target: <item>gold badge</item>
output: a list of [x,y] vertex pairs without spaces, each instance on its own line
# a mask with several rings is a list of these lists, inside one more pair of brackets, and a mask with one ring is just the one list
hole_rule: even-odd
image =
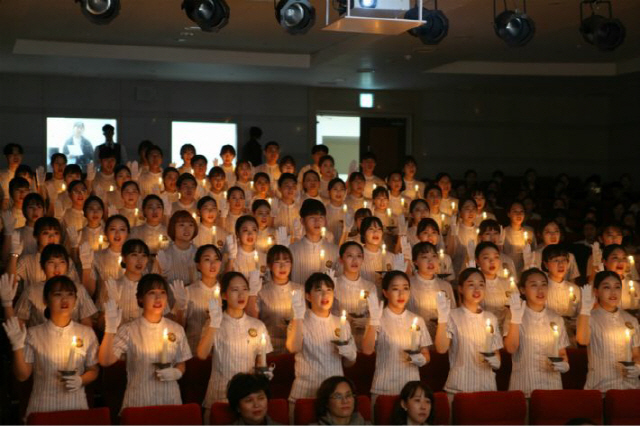
[[326,263],[326,267],[329,268],[331,268],[333,264],[332,261],[328,260]]
[[335,336],[339,338],[341,333],[341,329],[339,327],[337,328],[336,328],[334,332]]
[[264,265],[263,264],[260,268],[260,270],[261,274],[267,273],[266,272],[266,266]]
[[83,340],[81,338],[77,337],[76,340],[76,348],[82,348],[83,346]]
[[387,271],[391,271],[392,269],[392,267],[390,263],[387,263],[386,268]]
[[368,299],[370,292],[366,290],[364,290],[364,298],[365,300]]
[[634,327],[632,323],[630,322],[625,322],[626,329],[627,328],[631,330],[634,331]]
[[217,243],[218,247],[222,248],[224,244],[225,243],[221,240],[218,240]]
[[177,341],[176,340],[176,336],[173,332],[169,332],[171,333],[168,333],[167,338],[168,336],[168,341],[173,342]]
[[257,337],[258,333],[256,329],[252,328],[251,327],[248,331],[249,336],[253,338]]

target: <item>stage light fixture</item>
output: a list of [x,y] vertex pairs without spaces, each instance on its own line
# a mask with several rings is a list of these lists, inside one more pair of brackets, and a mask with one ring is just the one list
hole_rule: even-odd
[[291,34],[303,34],[309,31],[313,26],[315,22],[315,9],[308,0],[280,0],[275,10],[276,19],[285,30]]
[[108,24],[119,14],[120,8],[120,0],[75,0],[76,2],[80,3],[82,14],[90,21],[95,24]]
[[[408,31],[410,35],[417,37],[425,44],[430,45],[438,44],[441,40],[445,38],[448,33],[449,24],[448,19],[443,12],[437,9],[437,1],[435,4],[435,10],[422,9],[422,18],[425,22],[425,23]],[[406,12],[403,19],[410,19],[419,20],[419,12],[417,7],[414,7]]]
[[203,31],[212,32],[216,32],[228,24],[230,11],[229,7],[224,0],[184,0],[182,6],[190,20],[196,23]]
[[525,46],[533,37],[535,32],[535,25],[532,19],[524,12],[506,10],[494,17],[494,29],[499,38],[505,41],[508,46],[513,47]]
[[359,0],[360,7],[365,8],[376,8],[377,4],[377,0]]
[[[620,20],[613,17],[611,1],[584,0],[580,5],[581,19],[581,24],[579,30],[586,42],[594,45],[599,49],[605,51],[613,51],[624,42],[626,34],[626,29]],[[595,14],[594,7],[603,4],[608,6],[608,17]],[[583,7],[588,5],[591,9],[591,15],[585,18],[583,11]]]

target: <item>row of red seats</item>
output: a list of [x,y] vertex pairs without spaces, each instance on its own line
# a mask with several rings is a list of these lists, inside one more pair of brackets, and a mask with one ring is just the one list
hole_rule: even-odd
[[[531,396],[528,424],[537,425],[565,424],[569,420],[575,418],[585,418],[596,424],[606,423],[623,425],[640,424],[640,390],[611,390],[606,393],[603,406],[601,392],[593,390],[535,390]],[[457,394],[453,401],[451,413],[454,425],[527,425],[527,409],[524,394],[519,391],[498,391]],[[120,425],[163,425],[176,424],[187,425],[202,424],[201,407],[197,404],[127,408],[122,411]],[[29,415],[28,424],[70,425],[81,424],[106,425],[111,423],[108,409],[104,407],[88,410],[41,413]],[[378,396],[375,407],[375,425],[390,424],[391,416],[398,396]],[[313,399],[301,399],[296,402],[294,413],[294,424],[309,424],[316,421]],[[227,403],[217,403],[212,406],[210,422],[215,425],[231,424],[237,417]],[[448,399],[446,393],[438,392],[434,395],[436,414],[433,424],[449,424],[450,414]],[[271,399],[268,410],[271,419],[282,424],[288,424],[288,402],[284,399]],[[358,399],[359,412],[367,420],[371,420],[370,399],[362,394]]]

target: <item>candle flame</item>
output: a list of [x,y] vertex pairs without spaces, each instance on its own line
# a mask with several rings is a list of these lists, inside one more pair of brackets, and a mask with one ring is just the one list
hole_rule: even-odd
[[631,336],[631,332],[630,329],[626,328],[625,331],[625,338],[628,340],[630,340]]
[[272,198],[268,198],[267,200],[270,206],[272,203]]
[[401,206],[404,207],[405,205],[405,199],[403,198],[401,198]]
[[160,177],[159,176],[158,181],[159,185],[162,185],[163,181],[162,183],[162,178]]
[[374,191],[377,187],[377,186],[374,182],[372,187]]
[[268,236],[267,241],[267,245],[269,245],[269,246],[273,244],[272,237],[270,236]]
[[192,216],[195,221],[197,218],[197,216],[195,212],[194,213],[193,211]]
[[390,218],[392,214],[392,212],[391,208],[387,208],[387,214]]
[[632,292],[634,289],[634,284],[633,280],[630,280],[629,283],[629,287]]
[[346,213],[347,211],[347,206],[345,203],[343,206],[343,212]]
[[386,244],[382,244],[382,253],[383,255],[386,254]]
[[342,313],[341,317],[340,319],[342,324],[343,322],[343,325],[346,321],[347,315],[346,310],[343,310]]
[[528,240],[528,232],[526,231],[524,231],[524,236],[525,244]]
[[113,192],[114,188],[113,185],[110,185],[109,190],[111,192]]
[[635,263],[635,259],[633,255],[629,255],[628,258],[628,262],[632,265],[636,264]]
[[505,268],[504,267],[503,272],[504,277],[508,277],[509,276],[509,272],[507,268]]
[[417,192],[419,191],[419,186],[417,183],[414,187],[414,191]]
[[554,334],[557,335],[559,334],[559,329],[557,324],[553,324],[552,329]]
[[217,229],[215,225],[213,226],[212,227],[212,234],[215,235],[217,231]]
[[257,251],[254,251],[254,261],[257,262],[259,261],[259,255]]
[[365,290],[361,290],[360,293],[360,299],[364,300],[365,298]]
[[365,200],[363,204],[364,208],[368,208],[368,202],[366,201]]
[[326,250],[322,249],[320,251],[320,256],[321,260],[324,260],[325,256],[325,251]]
[[439,257],[442,258],[444,257],[444,249],[439,249]]
[[451,204],[451,209],[454,210],[455,210],[455,202],[452,201]]
[[163,331],[163,338],[164,340],[168,340],[168,330],[166,327]]
[[66,185],[64,182],[61,187],[63,192],[64,191],[66,190]]
[[219,298],[220,294],[220,287],[216,285],[216,287],[214,289],[214,296],[217,300]]
[[137,216],[139,212],[139,210],[140,209],[136,208],[134,210],[134,215]]
[[162,235],[158,235],[158,238],[159,242],[162,242],[162,238],[163,239]]
[[223,194],[223,196],[226,200],[227,196],[227,191],[224,191]]
[[266,346],[266,337],[265,333],[262,333],[261,340],[261,344],[262,346]]
[[324,238],[326,235],[326,227],[323,226],[321,229],[321,236]]
[[74,335],[72,338],[72,341],[71,346],[75,348],[77,345],[77,336]]
[[487,218],[487,213],[485,212],[482,213],[482,218],[485,219]]
[[513,289],[517,288],[516,287],[515,279],[512,275],[510,278],[510,287]]
[[411,328],[414,332],[415,331],[417,330],[418,318],[418,317],[414,317],[414,318],[412,322]]

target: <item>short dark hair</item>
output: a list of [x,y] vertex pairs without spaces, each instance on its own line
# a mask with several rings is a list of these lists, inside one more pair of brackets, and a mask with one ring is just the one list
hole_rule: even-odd
[[140,193],[140,189],[139,186],[137,182],[132,180],[130,180],[123,183],[120,190],[121,192],[122,193],[127,187],[132,186],[134,186]]
[[329,161],[333,164],[331,165],[335,165],[335,161],[333,157],[332,156],[327,154],[327,155],[322,156],[319,160],[318,165],[322,165],[325,161]]
[[82,170],[79,165],[75,164],[67,164],[63,172],[63,177],[65,177],[69,175],[70,174],[75,174],[82,175]]
[[320,152],[324,152],[326,154],[325,155],[329,153],[329,149],[326,145],[322,144],[319,144],[312,146],[311,153],[313,155]]
[[[46,281],[43,290],[43,300],[46,305],[47,301],[50,294],[56,290],[61,290],[68,291],[75,294],[77,298],[77,288],[75,284],[68,276],[64,275],[58,275],[53,277]],[[45,318],[50,319],[50,311],[48,307],[44,311]]]
[[602,251],[602,257],[603,261],[606,261],[611,254],[616,250],[622,250],[625,254],[626,256],[627,252],[626,250],[622,245],[616,244],[611,244],[609,245],[604,247]]
[[98,156],[99,160],[107,159],[112,158],[117,158],[117,154],[114,148],[107,146],[101,146],[98,151]]
[[354,397],[354,412],[357,412],[357,407],[356,388],[354,382],[349,378],[345,376],[333,376],[324,380],[321,384],[316,393],[315,410],[317,419],[321,419],[327,414],[328,410],[329,399],[339,384],[344,383],[348,384]]
[[281,188],[286,180],[291,180],[297,184],[297,180],[295,175],[291,173],[282,173],[278,180],[278,187]]
[[221,176],[225,178],[226,178],[226,174],[223,168],[219,166],[213,166],[209,171],[208,176],[210,179],[217,176]]
[[169,287],[167,282],[165,278],[159,274],[151,273],[143,276],[137,284],[136,295],[137,302],[139,307],[142,307],[142,300],[145,295],[150,291],[154,289],[159,289],[163,290],[169,295]]
[[377,162],[377,157],[374,152],[370,151],[367,151],[362,155],[360,160],[361,162],[366,160],[371,159]]
[[12,196],[14,192],[18,190],[19,189],[28,189],[30,188],[29,181],[26,179],[22,177],[17,176],[13,178],[12,178],[9,183],[9,194]]
[[155,144],[149,140],[142,140],[139,144],[137,149],[139,157],[140,155],[141,157],[144,152],[145,154],[147,150]]
[[424,191],[423,193],[423,197],[426,198],[428,193],[433,190],[436,190],[442,197],[442,189],[437,185],[432,184],[428,186],[427,186]]
[[564,245],[558,244],[550,244],[545,247],[542,252],[542,258],[543,270],[548,271],[544,264],[549,261],[553,258],[558,257],[569,257],[569,252]]
[[483,234],[489,230],[494,230],[500,232],[501,232],[501,227],[499,223],[495,220],[493,219],[485,219],[480,223],[479,228],[479,235]]
[[247,198],[246,197],[245,192],[241,187],[237,186],[233,186],[227,190],[227,200],[229,199],[232,194],[232,193],[237,192],[241,193],[243,197]]
[[389,192],[386,187],[381,186],[377,186],[372,192],[372,199],[374,199],[380,196],[384,196],[385,198],[389,199]]
[[250,138],[259,138],[262,136],[263,132],[261,128],[256,126],[252,126],[249,130],[249,134]]
[[188,173],[183,173],[179,175],[179,176],[176,183],[178,190],[182,184],[187,181],[191,181],[195,184],[197,185],[197,182],[195,178],[192,174]]
[[30,193],[25,196],[22,206],[22,211],[25,218],[27,217],[27,209],[30,205],[34,204],[38,206],[45,207],[45,203],[44,200],[40,194],[36,193]]
[[142,253],[148,256],[150,255],[150,251],[147,245],[143,240],[139,239],[130,239],[125,242],[122,247],[121,254],[122,260],[121,267],[126,268],[125,259],[126,256],[132,253]]
[[364,250],[362,246],[362,245],[357,242],[353,241],[347,241],[340,246],[339,251],[339,257],[342,257],[345,253],[348,248],[353,246],[356,247],[364,254]]
[[452,180],[450,175],[448,173],[444,172],[441,172],[437,174],[435,178],[435,182],[439,182],[442,179],[446,177]]
[[149,154],[153,151],[155,151],[159,153],[162,157],[164,156],[162,148],[161,148],[157,145],[153,145],[149,147],[148,147],[145,153],[145,158],[148,158]]
[[341,178],[337,177],[331,179],[328,184],[328,188],[329,192],[333,187],[338,184],[342,184],[346,189],[346,185],[345,183]]
[[213,202],[216,206],[217,208],[217,203],[215,199],[213,197],[206,195],[208,196],[204,196],[199,199],[196,206],[197,210],[200,211],[204,205],[205,204],[208,202]]
[[39,264],[44,271],[45,263],[52,258],[63,258],[69,267],[69,255],[67,251],[63,245],[59,244],[49,244],[44,247],[40,256]]
[[120,220],[124,222],[126,226],[128,234],[130,231],[130,224],[127,218],[124,216],[120,214],[109,216],[105,222],[104,229],[106,233],[106,229],[110,226],[110,224],[116,220]]
[[156,201],[160,202],[161,205],[164,209],[164,204],[162,200],[158,195],[154,194],[150,194],[144,197],[142,204],[142,208],[143,210],[145,209],[147,204],[152,201]]
[[381,219],[375,216],[368,216],[370,217],[365,217],[362,222],[360,228],[360,232],[361,242],[365,244],[365,240],[366,230],[374,224],[377,224],[380,228],[384,230],[384,227],[382,222]]
[[474,255],[477,260],[482,251],[488,248],[491,248],[495,250],[499,253],[500,253],[500,251],[497,245],[492,242],[488,241],[483,241],[478,244],[475,249]]
[[236,235],[238,235],[242,226],[247,222],[251,222],[251,223],[255,224],[256,228],[258,228],[258,224],[256,219],[254,216],[248,215],[244,215],[239,217],[236,221],[235,226],[235,231]]
[[268,379],[263,374],[236,373],[227,384],[227,397],[230,407],[233,411],[238,412],[239,404],[241,400],[250,395],[255,393],[264,392],[268,400],[270,397],[270,387]]
[[[244,274],[236,271],[225,272],[220,281],[220,290],[221,294],[225,294],[234,278],[241,278],[245,282],[248,288],[248,281]],[[226,300],[222,299],[222,307],[223,311],[226,310],[227,304]]]
[[617,273],[613,271],[600,271],[595,275],[594,282],[594,289],[598,289],[600,285],[606,278],[611,277],[615,278],[617,281],[621,282],[620,276]]
[[43,231],[52,229],[57,231],[62,235],[62,228],[59,220],[54,217],[43,216],[35,221],[34,228],[34,237],[37,238]]
[[225,153],[229,153],[235,156],[236,156],[236,152],[235,148],[231,145],[230,144],[226,144],[221,147],[220,154],[221,156],[225,154]]
[[109,130],[112,131],[116,130],[115,129],[114,126],[113,126],[109,124],[105,124],[102,128],[103,133],[104,132]]
[[167,232],[171,240],[175,241],[175,229],[178,222],[183,221],[187,221],[193,223],[194,227],[194,234],[192,240],[197,236],[199,228],[197,222],[189,212],[185,210],[179,210],[174,212],[169,220],[167,227]]
[[196,154],[196,149],[194,145],[190,143],[186,143],[181,146],[179,154],[180,154],[181,157],[185,152],[189,150],[193,151],[194,154]]
[[86,214],[87,209],[90,203],[95,202],[99,204],[103,211],[104,213],[105,207],[103,200],[97,196],[93,195],[90,195],[85,201],[83,205],[83,212]]
[[285,246],[276,244],[269,249],[267,253],[267,258],[266,260],[268,265],[274,264],[274,261],[281,257],[288,257],[292,264],[293,265],[294,260],[291,252],[289,248]]
[[412,248],[412,261],[416,261],[419,255],[428,253],[432,253],[437,254],[437,248],[432,244],[428,242],[421,242],[416,244]]
[[465,269],[461,271],[459,276],[458,279],[458,289],[462,288],[463,284],[472,274],[477,273],[482,277],[482,278],[486,283],[486,279],[483,273],[480,269],[476,268],[465,268]]
[[438,224],[434,219],[430,218],[424,218],[420,220],[420,221],[417,225],[416,234],[418,235],[430,227],[437,231],[439,235],[440,233],[440,229]]
[[[406,280],[411,288],[411,282],[407,274],[403,271],[395,270],[390,270],[392,271],[385,272],[382,280],[381,289],[387,291],[390,285],[394,278],[400,277]],[[383,292],[382,296],[385,306],[386,306],[388,302]]]
[[70,194],[76,186],[82,185],[85,186],[86,189],[88,189],[87,186],[84,181],[80,180],[75,180],[71,182],[70,182],[67,188],[67,192]]
[[315,199],[310,198],[303,201],[299,211],[299,216],[303,219],[309,216],[314,215],[319,215],[326,216],[326,208],[323,203]]
[[162,173],[162,178],[164,179],[170,173],[176,173],[179,177],[180,173],[179,170],[177,168],[173,167],[168,167],[164,169]]
[[363,173],[358,171],[353,171],[349,176],[347,180],[348,183],[350,183],[357,179],[361,180],[366,181],[366,179]]
[[329,275],[319,272],[315,272],[310,275],[305,282],[305,293],[310,293],[313,289],[318,288],[323,284],[332,289],[335,289],[335,284]]
[[542,275],[547,283],[548,281],[548,277],[541,269],[533,267],[535,268],[530,268],[522,272],[520,279],[518,283],[518,287],[523,288],[525,287],[526,282],[529,277],[533,275],[538,274]]
[[279,143],[276,141],[272,140],[272,141],[267,142],[264,147],[265,152],[270,146],[274,146],[278,148],[279,150],[280,146]]
[[24,150],[22,146],[20,144],[12,143],[8,143],[3,149],[3,154],[6,156],[12,155],[14,152],[14,150],[17,150],[20,155],[24,155]]
[[50,158],[50,163],[52,164],[57,160],[55,159],[62,158],[66,164],[68,160],[66,155],[62,153],[58,152],[57,153],[53,153]]
[[261,199],[258,199],[254,200],[251,206],[251,210],[253,214],[254,213],[261,207],[268,207],[271,211],[271,206],[267,200]]
[[402,389],[398,398],[395,403],[391,419],[391,424],[398,425],[404,425],[408,424],[408,418],[407,411],[401,407],[401,403],[403,400],[406,404],[416,393],[420,389],[427,398],[431,401],[431,408],[430,413],[425,423],[428,424],[433,424],[435,417],[435,407],[436,409],[435,398],[433,392],[427,384],[417,380],[407,382]]
[[203,155],[197,154],[191,159],[191,163],[192,165],[197,162],[204,162],[205,166],[209,163],[208,162],[207,158]]
[[199,247],[196,252],[194,258],[195,263],[198,263],[206,250],[211,249],[215,252],[219,259],[220,260],[222,260],[222,254],[219,248],[213,244],[206,244]]

